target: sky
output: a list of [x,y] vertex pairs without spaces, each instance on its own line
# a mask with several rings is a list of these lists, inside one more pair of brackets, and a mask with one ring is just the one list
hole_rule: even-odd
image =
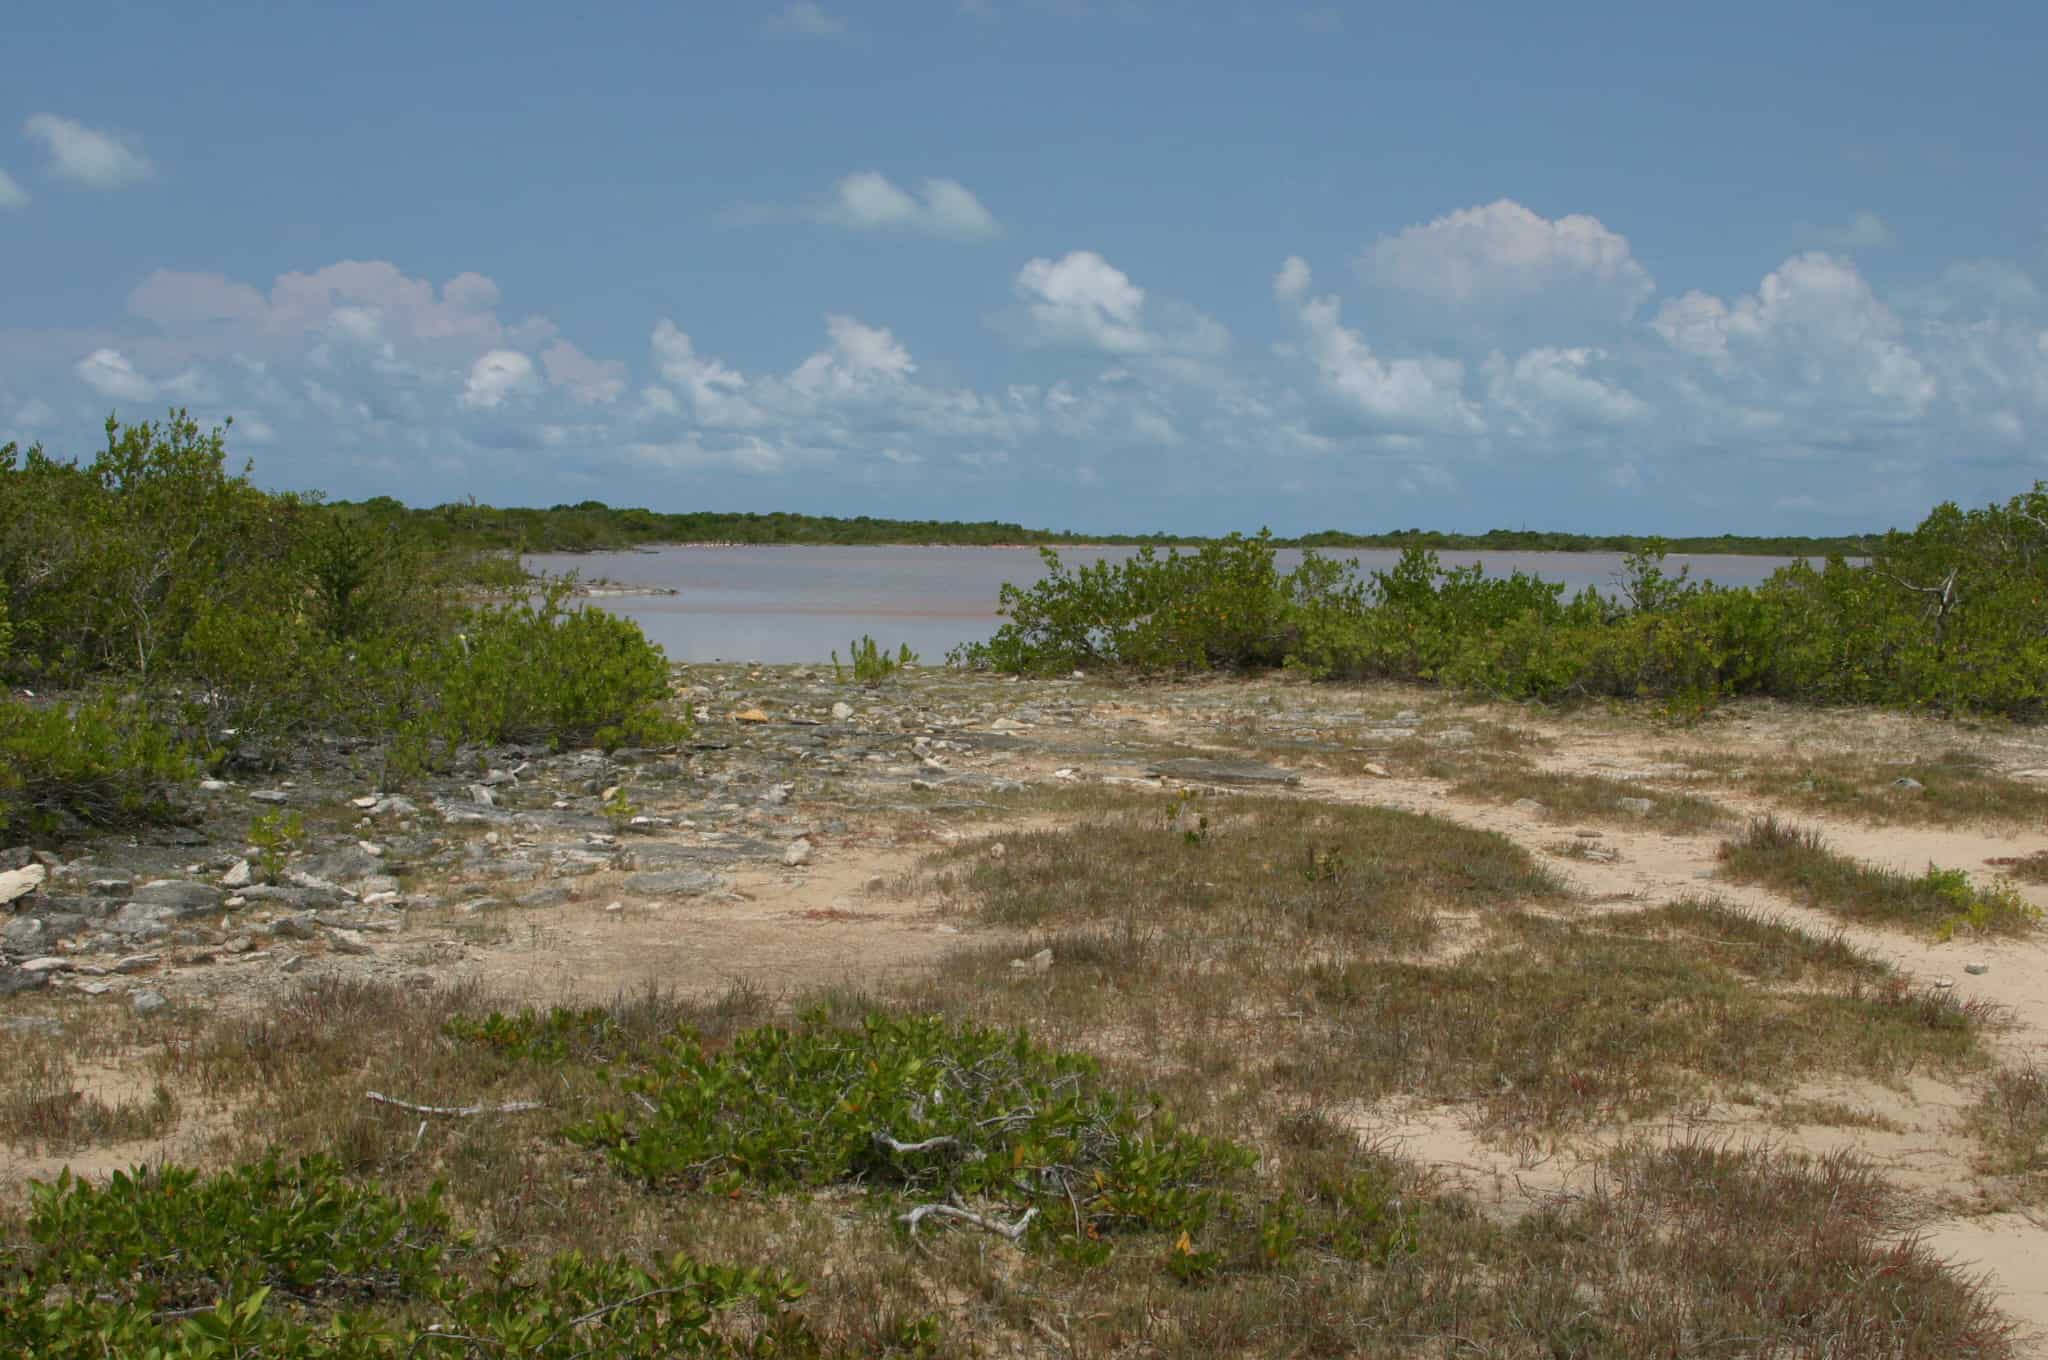
[[71,4],[11,8],[0,55],[0,438],[89,459],[107,417],[233,419],[229,447],[264,486],[413,502],[578,503],[1005,521],[1088,532],[1527,527],[1588,532],[1839,533],[1915,523],[1935,503],[1986,504],[2048,478],[2048,7],[2037,3],[1370,4],[1015,0],[673,0],[669,3]]

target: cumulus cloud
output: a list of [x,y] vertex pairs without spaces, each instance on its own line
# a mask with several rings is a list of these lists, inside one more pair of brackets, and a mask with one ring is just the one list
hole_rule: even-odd
[[0,169],[0,210],[20,209],[30,203],[30,196],[4,169]]
[[1648,404],[1629,390],[1592,374],[1593,365],[1608,358],[1606,351],[1585,347],[1536,347],[1511,360],[1496,350],[1483,364],[1488,403],[1509,415],[1516,429],[1547,436],[1564,428],[1617,426],[1641,421],[1651,412]]
[[122,401],[144,401],[153,399],[157,393],[157,385],[144,377],[120,351],[112,348],[99,348],[77,362],[73,370],[77,378],[102,397]]
[[1113,353],[1139,353],[1153,346],[1141,315],[1146,292],[1094,251],[1076,250],[1059,259],[1033,258],[1019,270],[1014,289],[1024,301],[1037,339],[1084,344]]
[[957,181],[943,178],[926,179],[916,195],[901,188],[877,171],[864,171],[846,176],[836,185],[832,201],[817,214],[822,221],[859,230],[900,229],[933,236],[962,240],[984,239],[997,233],[999,227],[994,217],[971,191]]
[[1281,269],[1273,281],[1273,290],[1276,298],[1284,302],[1294,302],[1305,296],[1311,284],[1312,276],[1307,262],[1299,256],[1290,256],[1284,261]]
[[463,407],[475,410],[495,410],[511,397],[532,390],[536,372],[531,359],[519,351],[496,349],[483,354],[472,365],[460,400]]
[[628,385],[627,368],[622,361],[593,359],[567,340],[557,340],[541,353],[541,360],[549,382],[568,391],[579,404],[611,405],[623,395]]
[[1907,343],[1902,323],[1847,258],[1811,251],[1789,259],[1762,280],[1756,292],[1729,302],[1696,290],[1665,303],[1651,325],[1672,349],[1703,361],[1722,379],[1742,382],[1776,400],[1806,404],[1816,399],[1909,420],[1923,415],[1938,393],[1937,381]]
[[1487,205],[1463,209],[1379,240],[1356,259],[1356,268],[1367,282],[1456,306],[1500,306],[1563,288],[1597,297],[1599,307],[1625,320],[1655,293],[1655,281],[1633,255],[1629,241],[1592,216],[1573,215],[1550,221],[1515,201],[1503,199]]
[[829,39],[843,37],[847,30],[846,24],[813,0],[798,0],[785,8],[771,19],[770,26],[773,31],[788,35],[808,38]]
[[766,416],[747,395],[748,381],[744,376],[712,357],[698,355],[691,337],[665,317],[656,324],[651,340],[657,369],[669,387],[681,390],[696,418],[707,426],[726,428],[760,425]]
[[51,113],[40,113],[30,116],[23,125],[24,135],[44,146],[53,174],[91,188],[109,190],[152,179],[157,174],[154,166],[132,139],[89,127],[73,119]]
[[1302,301],[1298,310],[1307,355],[1325,392],[1373,424],[1395,431],[1431,431],[1475,434],[1485,430],[1484,420],[1463,394],[1464,364],[1456,359],[1433,356],[1387,359],[1378,356],[1360,333],[1341,324],[1339,299],[1332,295]]

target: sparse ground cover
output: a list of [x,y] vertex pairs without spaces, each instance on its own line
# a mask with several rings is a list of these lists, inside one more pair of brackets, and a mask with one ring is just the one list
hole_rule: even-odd
[[1455,777],[1451,790],[1456,796],[1508,804],[1526,800],[1541,805],[1541,814],[1552,821],[1638,823],[1664,830],[1689,833],[1714,829],[1732,820],[1726,809],[1708,799],[1686,793],[1672,792],[1609,778],[1544,771],[1528,767],[1496,767]]
[[2011,778],[1971,751],[1953,749],[1922,758],[1888,761],[1851,753],[1815,754],[1785,760],[1690,749],[1670,752],[1666,758],[1701,772],[1714,787],[1743,789],[1787,808],[1881,824],[1965,825],[1975,823],[2040,825],[2048,821],[2048,782]]
[[[1852,920],[1838,932],[1791,901],[1780,916],[1656,880],[1626,900],[1576,876],[1639,873],[1636,840],[1712,857],[1714,838],[1627,815],[1609,823],[1622,865],[1570,865],[1533,853],[1558,832],[1499,815],[1501,794],[1447,783],[1527,774],[1518,761],[1571,755],[1566,724],[1406,696],[1274,685],[1017,687],[914,672],[873,700],[900,745],[841,759],[830,728],[725,721],[728,708],[804,713],[774,673],[718,682],[694,775],[678,784],[631,765],[623,783],[658,828],[589,827],[645,858],[696,822],[738,842],[787,817],[811,829],[822,863],[746,880],[744,897],[662,907],[679,931],[704,914],[785,909],[787,933],[875,929],[912,911],[958,946],[936,962],[865,979],[824,956],[787,991],[719,987],[749,961],[706,940],[666,989],[598,1005],[440,978],[421,934],[469,929],[469,951],[534,955],[631,922],[600,911],[616,880],[597,878],[589,906],[461,909],[436,879],[533,854],[534,826],[597,802],[618,773],[592,770],[587,792],[503,784],[494,817],[409,868],[405,888],[449,901],[361,956],[312,952],[304,981],[246,1001],[163,986],[173,1005],[147,1020],[130,1013],[121,976],[10,999],[0,1045],[3,1136],[101,1168],[186,1132],[174,1159],[231,1174],[236,1233],[323,1204],[440,1250],[430,1290],[353,1228],[301,1258],[297,1276],[237,1266],[145,1299],[127,1275],[58,1298],[52,1279],[92,1280],[49,1225],[142,1221],[115,1196],[4,1197],[0,1286],[10,1329],[117,1325],[194,1358],[226,1327],[263,1354],[1477,1355],[1806,1354],[2025,1355],[2001,1293],[1919,1234],[1937,1208],[1927,1191],[1810,1134],[1951,1146],[1956,1189],[1980,1175],[2031,1199],[2041,1179],[2039,1074],[2012,1056],[2039,1036],[1965,987],[1942,990]],[[1459,1112],[1482,1156],[1590,1159],[1591,1181],[1505,1209],[1476,1195],[1456,1164],[1367,1136],[1364,1112],[1416,1102]],[[1246,756],[1320,774],[1302,789],[1252,794],[1139,778],[1166,753]],[[144,1122],[81,1118],[49,1135],[30,1092],[70,1091]],[[1957,1120],[1859,1096],[1932,1083],[1977,1101]],[[209,1290],[243,1303],[270,1288],[248,1317],[176,1314]],[[1601,738],[1652,755],[1665,736],[1602,717]],[[784,751],[772,776],[737,758],[748,745]],[[309,839],[364,834],[308,816]],[[1992,982],[2025,965],[2000,953]]]
[[1753,819],[1739,836],[1722,844],[1722,874],[1734,881],[1764,883],[1787,891],[1815,906],[1846,919],[1884,923],[1933,932],[1945,938],[1958,933],[2025,935],[2040,929],[2041,913],[2008,887],[1976,887],[1962,871],[1931,866],[1919,877],[1865,865],[1831,850],[1820,832],[1767,817]]

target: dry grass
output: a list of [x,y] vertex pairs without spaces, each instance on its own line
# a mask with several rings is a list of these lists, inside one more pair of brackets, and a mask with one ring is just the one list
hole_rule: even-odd
[[[1694,1143],[1617,1153],[1595,1192],[1501,1223],[1412,1164],[1364,1146],[1328,1111],[1399,1091],[1464,1102],[1500,1137],[1534,1137],[1707,1102],[1725,1085],[1770,1091],[1821,1073],[1890,1081],[1910,1071],[1977,1067],[1985,1015],[1909,988],[1849,944],[1702,899],[1583,921],[1555,878],[1504,838],[1409,814],[1248,796],[1200,800],[1073,788],[1034,799],[1073,824],[940,851],[920,874],[962,921],[1033,933],[1028,944],[978,945],[896,992],[773,998],[743,988],[701,1005],[656,992],[623,998],[547,1062],[449,1035],[448,1021],[505,1006],[477,990],[316,981],[261,1015],[241,1018],[184,1010],[148,1033],[77,1028],[53,1043],[151,1044],[153,1070],[184,1110],[232,1107],[238,1116],[208,1154],[225,1163],[264,1149],[325,1152],[403,1192],[446,1181],[452,1207],[485,1247],[651,1257],[677,1252],[788,1271],[812,1284],[801,1310],[852,1351],[921,1312],[941,1317],[946,1356],[1503,1357],[1770,1354],[2009,1357],[2017,1352],[1979,1285],[1897,1233],[1904,1220],[1877,1178],[1856,1163]],[[1199,1132],[1253,1146],[1259,1212],[1209,1224],[1215,1265],[1176,1279],[1173,1243],[1137,1243],[1091,1265],[961,1228],[905,1236],[852,1184],[804,1194],[652,1192],[560,1136],[561,1128],[631,1099],[610,1076],[635,1069],[681,1025],[716,1053],[737,1030],[802,1010],[848,1020],[880,1007],[1025,1028],[1041,1043],[1096,1055],[1107,1077]],[[368,1089],[427,1104],[544,1103],[532,1113],[429,1120],[363,1100]],[[1372,1209],[1365,1251],[1322,1237],[1285,1247],[1293,1218],[1315,1224]],[[1012,968],[1043,945],[1050,971]],[[0,1245],[17,1232],[0,1211]]]
[[2048,883],[2048,850],[2041,850],[2025,856],[1995,858],[1986,862],[1991,866],[1997,868],[2010,877],[2032,883]]
[[1867,865],[1830,850],[1819,832],[1766,817],[1753,819],[1738,837],[1721,845],[1721,874],[1734,881],[1761,883],[1792,893],[1811,906],[1851,920],[1929,931],[1945,937],[1960,931],[2012,935],[2028,934],[2040,927],[2040,913],[2009,889],[1977,890],[1961,871],[1934,868],[1917,878]]
[[1706,772],[1723,785],[1752,791],[1788,808],[1879,824],[1957,825],[1975,823],[2039,823],[2048,820],[2048,786],[2007,777],[1967,751],[1955,750],[1893,764],[1856,755],[1832,754],[1777,760],[1735,756],[1711,751],[1684,750],[1664,753],[1664,759]]
[[1981,1096],[1966,1113],[1966,1122],[1985,1148],[1990,1169],[2001,1174],[2037,1178],[2043,1182],[2038,1188],[2048,1191],[2048,1068],[2032,1065],[1995,1071]]
[[1712,830],[1731,821],[1730,813],[1710,800],[1689,794],[1668,792],[1609,778],[1540,771],[1531,768],[1498,766],[1460,776],[1450,789],[1453,795],[1498,803],[1512,803],[1525,798],[1541,804],[1547,821],[1644,825],[1669,832],[1690,833]]

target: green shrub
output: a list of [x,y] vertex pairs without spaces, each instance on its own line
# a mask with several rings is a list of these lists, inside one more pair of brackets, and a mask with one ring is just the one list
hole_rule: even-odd
[[177,1167],[115,1174],[104,1188],[63,1174],[55,1183],[33,1186],[28,1248],[0,1262],[0,1330],[15,1353],[57,1360],[152,1357],[156,1360],[394,1360],[398,1357],[520,1356],[533,1360],[635,1360],[649,1356],[747,1356],[810,1360],[855,1353],[911,1356],[936,1354],[937,1325],[920,1318],[854,1351],[831,1346],[790,1309],[804,1287],[769,1271],[700,1263],[681,1255],[650,1267],[565,1253],[536,1270],[507,1252],[470,1265],[471,1243],[453,1231],[438,1188],[409,1201],[349,1180],[331,1160],[311,1158],[290,1166],[269,1160],[210,1177]]
[[651,745],[681,739],[689,726],[663,711],[669,692],[666,658],[633,624],[594,608],[565,610],[566,586],[556,585],[537,603],[522,602],[474,612],[456,638],[444,645],[434,670],[433,731],[447,740],[459,742],[543,742],[553,745]]
[[12,698],[0,699],[0,833],[19,823],[38,836],[52,836],[70,819],[99,827],[170,820],[174,812],[169,795],[173,788],[194,778],[195,762],[187,751],[135,696],[104,691],[73,703],[38,707]]
[[881,650],[871,636],[864,635],[857,641],[850,643],[848,667],[843,667],[835,650],[831,655],[836,682],[844,683],[847,679],[846,670],[850,666],[854,682],[872,687],[907,667],[917,664],[918,658],[905,642],[895,656]]

